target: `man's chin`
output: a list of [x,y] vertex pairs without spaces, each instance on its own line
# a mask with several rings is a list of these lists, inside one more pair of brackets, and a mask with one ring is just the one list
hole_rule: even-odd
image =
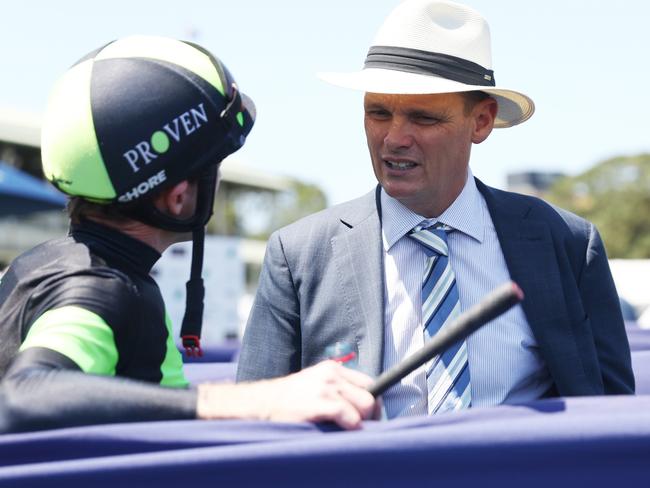
[[398,184],[391,183],[387,182],[383,182],[381,185],[385,192],[391,197],[401,202],[408,201],[414,197],[415,191],[410,185]]

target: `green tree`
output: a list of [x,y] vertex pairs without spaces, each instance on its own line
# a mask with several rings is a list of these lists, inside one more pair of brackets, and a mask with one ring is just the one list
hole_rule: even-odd
[[610,258],[650,258],[650,154],[642,154],[637,156],[619,157],[607,160],[579,175],[559,179],[544,197],[549,201],[586,218],[597,226],[603,238]]
[[235,235],[264,240],[268,238],[273,231],[305,216],[323,209],[327,206],[326,196],[318,186],[293,180],[285,190],[279,192],[273,191],[268,191],[237,185],[222,184],[217,194],[214,210],[214,217],[208,225],[208,233],[224,235]]
[[321,189],[315,185],[301,182],[293,180],[287,191],[283,192],[278,198],[276,207],[273,212],[273,217],[270,225],[266,232],[270,233],[275,230],[291,223],[303,217],[319,211],[323,209],[327,206],[327,198]]

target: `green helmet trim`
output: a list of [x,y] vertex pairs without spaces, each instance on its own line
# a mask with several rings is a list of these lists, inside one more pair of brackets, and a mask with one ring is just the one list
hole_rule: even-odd
[[53,91],[43,125],[41,149],[44,176],[67,195],[79,195],[98,200],[110,200],[116,198],[116,192],[112,184],[100,152],[95,133],[91,109],[90,84],[93,61],[89,60],[75,66],[66,72]]
[[169,315],[165,311],[165,321],[168,334],[166,344],[166,354],[161,367],[162,378],[160,384],[164,386],[175,387],[185,387],[189,384],[184,374],[182,357],[175,343],[173,332],[172,323]]
[[167,38],[147,36],[131,36],[116,41],[108,45],[97,54],[94,59],[99,60],[115,58],[135,58],[139,57],[159,60],[178,65],[200,76],[216,88],[222,96],[226,94],[218,73],[209,57],[188,44]]
[[[253,125],[255,116],[254,104],[238,90],[227,68],[207,50],[189,42],[151,36],[131,36],[111,42],[85,56],[66,72],[53,91],[43,123],[41,149],[44,174],[58,189],[71,196],[78,196],[96,203],[129,202],[165,186],[170,186],[201,169],[205,164],[213,164],[240,148]],[[209,125],[209,132],[197,130]]]
[[84,373],[88,373],[115,376],[118,354],[112,329],[100,316],[83,308],[75,306],[65,306],[60,308],[49,310],[42,314],[32,325],[25,339],[20,348],[21,352],[29,348],[38,347],[53,350],[67,357],[79,366]]
[[162,154],[168,150],[170,146],[170,140],[168,136],[165,132],[161,130],[157,130],[157,131],[153,133],[150,140],[151,146],[157,153]]

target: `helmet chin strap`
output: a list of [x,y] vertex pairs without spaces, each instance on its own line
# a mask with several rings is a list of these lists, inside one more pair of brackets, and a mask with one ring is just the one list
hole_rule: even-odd
[[205,226],[193,230],[193,238],[192,259],[190,279],[186,284],[186,306],[181,328],[180,334],[185,352],[188,357],[201,357],[203,354],[201,347],[200,341],[203,317],[205,288],[202,274],[204,252],[205,232]]
[[204,255],[205,233],[205,226],[212,215],[218,175],[218,165],[211,165],[199,178],[197,193],[197,208],[194,216],[200,222],[192,230],[193,241],[190,279],[186,284],[186,307],[180,334],[183,346],[187,357],[201,357],[203,354],[200,341],[203,318],[205,289],[202,274]]

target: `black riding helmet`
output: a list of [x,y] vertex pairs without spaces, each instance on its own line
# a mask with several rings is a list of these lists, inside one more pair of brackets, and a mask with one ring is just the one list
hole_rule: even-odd
[[[188,283],[187,306],[181,333],[187,352],[198,352],[203,303],[202,267],[204,228],[212,213],[219,162],[242,146],[254,123],[255,111],[252,101],[241,93],[226,67],[205,49],[195,44],[161,37],[134,36],[114,41],[86,55],[68,70],[55,87],[50,99],[43,123],[41,148],[44,174],[49,181],[66,194],[80,197],[99,204],[114,204],[125,209],[126,215],[156,227],[176,232],[194,232],[192,278]],[[198,180],[198,200],[195,215],[185,220],[175,219],[157,210],[148,196],[186,179]]]

